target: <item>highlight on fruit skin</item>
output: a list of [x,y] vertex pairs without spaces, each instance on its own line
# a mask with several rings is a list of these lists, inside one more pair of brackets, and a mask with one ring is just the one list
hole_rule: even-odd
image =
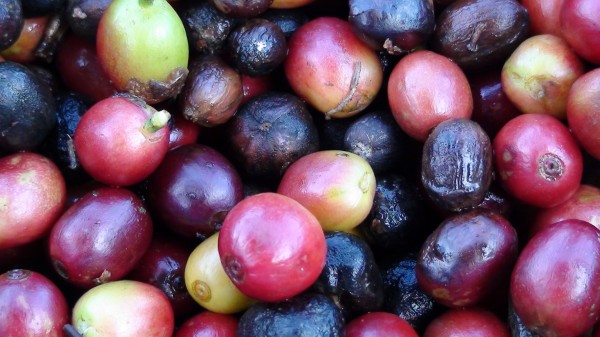
[[555,223],[537,232],[525,245],[520,254],[512,271],[509,294],[514,310],[526,328],[537,335],[544,336],[580,336],[594,327],[600,316],[600,266],[597,259],[600,254],[600,230],[586,221],[575,219],[566,219]]
[[246,296],[265,302],[277,302],[293,298],[311,287],[319,276],[325,263],[327,250],[325,236],[319,223],[312,213],[292,198],[273,192],[263,192],[246,197],[230,210],[224,220],[218,238],[218,251],[224,271],[238,289]]
[[[168,299],[162,291],[154,286],[143,282],[123,279],[99,285],[83,293],[74,304],[72,312],[71,325],[81,337],[171,337],[174,331],[175,323],[173,311]],[[66,328],[72,332],[72,329]]]
[[311,153],[300,158],[291,164],[283,176],[277,188],[277,193],[287,196],[297,201],[313,213],[325,231],[349,230],[359,225],[368,215],[372,207],[376,188],[376,180],[374,172],[368,162],[361,157],[351,152],[335,150],[324,150]]
[[585,73],[585,67],[581,60],[569,45],[563,37],[548,34],[543,34],[530,37],[522,42],[506,60],[501,70],[501,80],[503,91],[508,99],[523,113],[536,114],[547,114],[562,120],[566,120],[566,108],[568,96],[571,88],[576,79]]
[[77,156],[84,170],[97,181],[111,186],[130,186],[140,182],[148,177],[161,163],[169,149],[170,130],[168,124],[171,114],[164,110],[157,110],[144,102],[141,98],[127,94],[118,94],[95,103],[83,116],[76,127],[73,139],[74,148]]
[[[600,107],[600,14],[599,0],[0,0],[0,337],[196,337],[331,336],[436,337],[481,336],[600,337]],[[532,55],[514,50],[524,38],[537,39]],[[59,6],[38,16],[30,8],[50,5]],[[545,23],[540,31],[533,23],[536,17]]]
[[184,85],[188,72],[189,50],[188,40],[184,26],[176,11],[166,0],[115,0],[107,8],[100,21],[97,33],[96,42],[99,60],[104,70],[119,91],[125,91],[142,98],[149,104],[157,103],[178,95]]
[[346,118],[357,114],[365,109],[374,100],[382,85],[383,79],[383,70],[377,54],[353,33],[350,23],[342,19],[331,17],[321,17],[312,20],[299,27],[289,40],[288,44],[289,52],[283,66],[286,78],[294,92],[316,109],[324,114],[326,118]]

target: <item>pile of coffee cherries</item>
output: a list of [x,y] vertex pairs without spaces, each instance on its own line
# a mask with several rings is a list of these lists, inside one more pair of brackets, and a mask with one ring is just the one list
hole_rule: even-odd
[[600,0],[579,0],[0,0],[0,337],[194,337],[205,336],[396,337],[600,337]]

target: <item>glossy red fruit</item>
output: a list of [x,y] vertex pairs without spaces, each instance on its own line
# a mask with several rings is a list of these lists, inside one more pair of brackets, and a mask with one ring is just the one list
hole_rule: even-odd
[[48,241],[49,256],[57,273],[70,283],[82,288],[90,288],[104,283],[122,278],[135,267],[146,251],[150,244],[153,231],[152,219],[139,198],[131,191],[121,188],[106,187],[94,190],[83,197],[62,214],[52,229]]
[[214,313],[210,311],[203,311],[185,321],[179,328],[173,337],[236,337],[238,319],[233,315]]
[[168,123],[169,129],[169,150],[184,145],[197,143],[202,130],[201,126],[194,123],[184,117],[180,109],[178,108],[176,100],[171,100],[153,105],[156,110],[167,110],[171,115]]
[[446,57],[431,51],[423,50],[411,53],[400,60],[394,67],[389,78],[387,89],[390,108],[398,125],[410,136],[419,141],[425,141],[431,129],[444,120],[456,118],[470,118],[473,110],[473,99],[469,83],[464,73],[459,66]]
[[186,119],[182,114],[178,112],[174,112],[172,115],[172,125],[170,129],[169,142],[169,149],[173,149],[180,146],[189,144],[193,144],[197,143],[201,130],[200,126]]
[[22,152],[0,158],[0,250],[19,246],[33,241],[48,233],[56,220],[61,214],[66,201],[66,185],[63,177],[57,166],[47,158],[39,154],[28,152]]
[[323,229],[328,231],[341,230],[349,230],[357,226],[366,218],[370,211],[373,203],[376,187],[375,175],[371,167],[365,159],[351,152],[334,150],[325,150],[311,153],[302,157],[291,164],[284,174],[276,191],[295,200],[304,206],[317,218]]
[[561,10],[564,0],[520,0],[521,4],[526,8],[530,19],[530,35],[551,34],[561,36],[560,17]]
[[477,336],[494,337],[510,337],[511,335],[506,324],[496,315],[484,309],[476,308],[470,308],[466,309],[455,309],[447,311],[433,319],[429,324],[424,332],[423,337],[473,337]]
[[273,81],[271,76],[269,75],[254,77],[245,74],[241,74],[242,86],[243,92],[243,96],[241,104],[248,102],[252,98],[267,92],[271,90],[273,86]]
[[585,221],[600,229],[600,188],[591,185],[581,184],[573,196],[562,203],[554,207],[537,210],[531,227],[529,232],[530,236],[559,221],[570,219],[577,219]]
[[556,223],[539,232],[529,240],[521,252],[513,271],[510,287],[510,296],[515,310],[527,328],[540,335],[556,337],[579,336],[591,328],[600,316],[600,249],[600,230],[585,221],[570,219]]
[[377,54],[353,34],[351,25],[345,20],[333,17],[320,17],[304,24],[295,31],[288,43],[289,52],[284,64],[285,75],[291,87],[295,93],[327,117],[342,118],[354,115],[365,109],[374,99],[381,87],[383,78],[383,70]]
[[581,150],[568,128],[556,118],[545,114],[524,114],[510,120],[499,132],[493,141],[496,170],[502,187],[511,195],[517,199],[530,205],[543,208],[555,206],[567,200],[576,192],[581,180],[583,169],[583,162]]
[[600,68],[597,68],[584,74],[575,81],[572,86],[567,99],[567,118],[568,124],[581,146],[594,158],[600,160],[600,105],[597,103],[600,102]]
[[59,288],[51,281],[43,275],[34,271],[22,269],[13,269],[0,275],[0,311],[2,315],[0,322],[0,336],[20,336],[49,337],[62,336],[62,328],[69,321],[70,311],[67,301]]
[[273,302],[285,300],[299,294],[310,287],[319,276],[324,266],[327,248],[324,233],[317,219],[309,211],[296,201],[283,195],[269,192],[249,196],[233,207],[226,217],[218,237],[218,250],[224,270],[233,282],[245,295],[259,300]]
[[573,48],[577,54],[596,65],[600,65],[600,16],[597,14],[600,13],[600,2],[595,0],[564,0],[560,13],[560,26],[562,34],[566,40]]
[[509,278],[510,272],[518,253],[517,232],[505,218],[493,212],[475,210],[447,217],[427,239],[423,244],[417,260],[416,273],[418,283],[421,289],[441,304],[451,307],[457,308],[479,304],[498,288],[501,283]]
[[418,337],[418,335],[411,325],[405,320],[394,314],[386,312],[371,312],[355,318],[348,322],[345,328],[345,337],[373,337],[377,336],[396,337]]
[[504,63],[501,75],[502,86],[505,94],[522,113],[533,113],[548,114],[563,120],[566,116],[566,104],[569,91],[574,81],[584,73],[584,67],[580,59],[563,38],[549,34],[531,36],[521,43]]
[[74,133],[74,143],[75,151],[80,162],[85,171],[96,180],[108,185],[121,186],[129,186],[139,182],[148,177],[158,166],[169,149],[169,129],[167,125],[170,114],[164,110],[158,111],[134,96],[119,95],[104,99],[93,105],[82,117]]
[[101,68],[96,51],[96,47],[93,42],[73,34],[71,34],[64,38],[58,47],[56,57],[56,65],[59,74],[64,83],[70,90],[83,94],[97,102],[111,96],[118,92],[108,77]]
[[72,309],[72,326],[84,337],[96,336],[109,337],[172,337],[174,329],[174,316],[169,301],[162,291],[152,285],[142,282],[130,280],[119,280],[97,286],[89,290],[79,297]]

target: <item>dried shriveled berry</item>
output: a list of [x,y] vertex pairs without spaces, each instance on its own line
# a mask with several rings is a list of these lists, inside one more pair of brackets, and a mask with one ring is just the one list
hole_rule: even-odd
[[408,52],[425,43],[434,31],[435,25],[434,7],[431,0],[405,0],[401,2],[391,1],[350,0],[349,4],[350,8],[349,20],[358,36],[376,50],[385,50],[391,54],[399,54]]
[[185,118],[201,126],[211,127],[226,123],[236,111],[242,100],[243,96],[243,91],[242,82],[240,74],[226,63],[219,57],[215,55],[207,55],[199,57],[192,62],[186,82],[179,97],[180,101],[181,110]]
[[48,86],[26,67],[20,64],[9,61],[0,62],[0,84],[0,149],[11,152],[34,149],[41,145],[44,140],[56,123],[55,111],[56,107],[52,94]]
[[241,173],[246,176],[277,181],[286,170],[290,164],[306,154],[318,151],[319,145],[317,129],[305,103],[292,94],[276,92],[270,92],[256,97],[240,108],[227,125],[227,136],[231,149],[232,157],[241,168]]
[[519,44],[529,36],[529,17],[526,9],[517,0],[468,0],[466,1],[457,1],[443,10],[437,20],[437,26],[431,40],[433,50],[452,59],[460,66],[467,69],[481,69],[487,66],[501,64]]
[[445,121],[437,125],[429,135],[424,144],[423,149],[421,176],[422,183],[428,196],[432,199],[435,205],[449,211],[458,211],[474,207],[482,202],[488,190],[492,180],[492,146],[490,138],[478,124],[468,119],[460,118]]
[[24,19],[21,1],[17,0],[2,0],[0,3],[0,51],[10,47],[18,39],[24,24]]
[[227,44],[229,55],[233,62],[240,72],[253,76],[259,76],[269,74],[279,66],[283,62],[287,55],[288,49],[285,35],[278,25],[265,19],[255,18],[247,21],[232,31],[228,38]]
[[190,47],[202,54],[217,54],[223,49],[226,40],[229,34],[238,23],[238,19],[227,15],[217,9],[211,1],[199,1],[190,3],[180,11],[180,15],[190,43]]
[[383,283],[379,268],[376,263],[374,255],[367,243],[357,236],[346,232],[330,232],[325,234],[327,245],[327,255],[325,265],[319,277],[313,285],[314,289],[334,299],[342,311],[346,319],[350,319],[365,313],[379,310],[384,301]]

